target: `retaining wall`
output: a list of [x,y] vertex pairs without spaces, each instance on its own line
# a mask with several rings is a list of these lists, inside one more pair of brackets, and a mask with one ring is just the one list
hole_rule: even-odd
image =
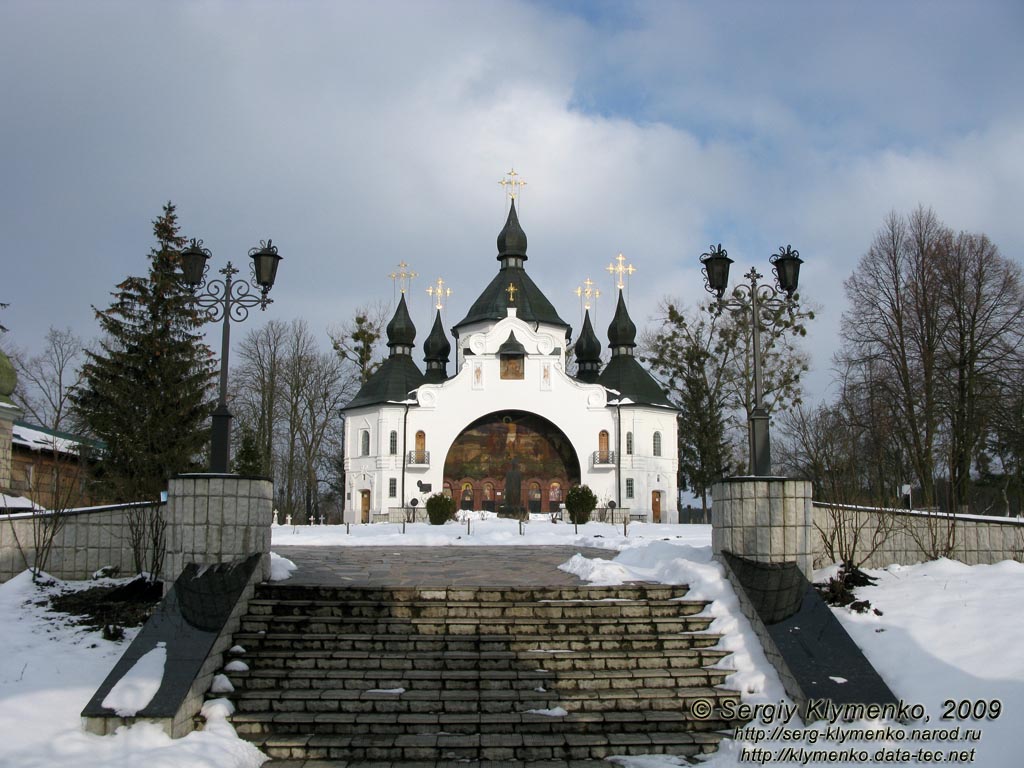
[[[878,568],[894,564],[911,565],[943,555],[970,565],[989,564],[1009,559],[1021,561],[1024,556],[1024,520],[1017,518],[1004,518],[832,505],[816,502],[812,505],[815,531],[815,567],[821,567],[840,559],[839,538],[841,534],[849,541],[856,537],[855,558],[858,562],[865,558],[863,567]],[[826,544],[830,540],[833,544],[831,553]]]
[[[44,570],[57,578],[72,580],[90,578],[95,571],[105,566],[116,566],[124,576],[136,573],[133,550],[130,543],[128,520],[129,513],[155,516],[162,513],[164,505],[157,503],[137,503],[71,510],[59,514],[57,531],[49,557]],[[35,563],[35,549],[36,537],[42,530],[44,524],[53,520],[52,512],[26,513],[0,515],[0,582],[6,581]]]

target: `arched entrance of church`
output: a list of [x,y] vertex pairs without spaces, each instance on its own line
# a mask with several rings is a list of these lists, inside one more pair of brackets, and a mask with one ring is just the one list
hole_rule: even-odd
[[473,422],[460,433],[450,448],[444,464],[444,484],[461,490],[458,505],[464,509],[487,510],[512,514],[531,512],[549,513],[557,510],[564,497],[564,490],[580,482],[580,463],[570,440],[555,424],[535,414],[522,411],[509,410],[491,413]]

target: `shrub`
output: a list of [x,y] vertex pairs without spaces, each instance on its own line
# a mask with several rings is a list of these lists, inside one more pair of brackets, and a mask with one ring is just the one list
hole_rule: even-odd
[[597,498],[593,491],[586,485],[579,485],[570,489],[566,495],[565,504],[570,516],[570,521],[576,525],[588,523],[591,514],[597,504]]
[[454,500],[443,493],[435,493],[426,500],[426,508],[429,520],[432,525],[442,525],[446,522],[455,518],[455,504]]

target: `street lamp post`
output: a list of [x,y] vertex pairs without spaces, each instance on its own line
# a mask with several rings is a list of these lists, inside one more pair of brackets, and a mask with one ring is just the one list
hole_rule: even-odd
[[[271,240],[260,241],[260,248],[251,248],[248,255],[252,258],[250,281],[234,280],[233,276],[240,272],[230,262],[218,272],[225,278],[210,280],[205,279],[210,266],[207,262],[211,255],[200,240],[193,239],[182,252],[183,279],[193,292],[195,304],[206,312],[208,322],[222,321],[222,348],[218,404],[212,416],[210,471],[228,474],[230,457],[230,426],[232,417],[227,402],[228,365],[231,321],[240,322],[246,320],[252,307],[259,306],[262,312],[273,301],[267,296],[274,283],[279,262],[281,258]],[[259,295],[251,292],[251,288],[259,288]]]
[[791,313],[795,310],[800,266],[802,262],[797,251],[787,245],[770,258],[775,278],[775,288],[758,282],[763,276],[753,267],[744,277],[749,283],[737,286],[728,299],[722,298],[728,286],[729,265],[734,262],[720,245],[711,247],[710,251],[701,255],[706,290],[716,296],[716,309],[750,314],[752,329],[754,384],[754,401],[748,421],[749,459],[749,474],[756,476],[771,476],[771,460],[769,430],[769,412],[763,401],[763,364],[760,338],[762,323],[767,329],[778,322],[778,312],[785,310]]

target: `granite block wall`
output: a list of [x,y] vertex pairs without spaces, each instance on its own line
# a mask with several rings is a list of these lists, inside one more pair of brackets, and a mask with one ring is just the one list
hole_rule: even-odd
[[269,479],[240,477],[233,475],[195,474],[178,476],[170,480],[168,495],[168,536],[163,578],[167,582],[173,582],[187,563],[211,564],[244,559],[255,552],[265,555],[257,577],[261,580],[269,577],[269,557],[271,526],[273,519],[273,484]]
[[713,487],[712,528],[713,553],[717,556],[727,551],[740,556],[763,562],[795,562],[809,580],[812,576],[815,542],[813,535],[812,484],[808,481],[782,478],[738,477],[724,480]]
[[57,528],[48,561],[44,565],[45,571],[58,578],[72,580],[88,579],[98,569],[108,566],[116,567],[122,575],[130,576],[136,573],[134,554],[128,533],[128,517],[132,515],[154,518],[163,514],[163,504],[126,504],[106,507],[66,511],[55,517],[50,512],[0,515],[0,582],[5,581],[29,567],[35,565],[36,537],[45,538],[45,527],[56,524]]
[[947,556],[970,565],[989,564],[1009,559],[1024,561],[1024,519],[1012,518],[953,515],[815,503],[813,507],[815,566],[822,567],[840,559],[839,538],[841,534],[847,542],[858,539],[852,549],[856,561],[869,568],[882,568],[894,563],[909,565],[926,561],[949,551]]

